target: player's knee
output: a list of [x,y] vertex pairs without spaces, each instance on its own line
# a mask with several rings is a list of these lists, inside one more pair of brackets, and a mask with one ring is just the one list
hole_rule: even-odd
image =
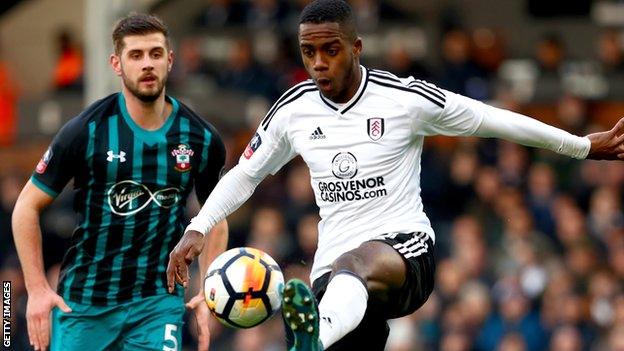
[[370,266],[370,261],[368,261],[363,257],[353,252],[347,252],[339,257],[332,265],[332,277],[338,274],[350,274],[358,278],[366,288],[369,295],[369,300],[376,301],[383,301],[387,299],[389,289],[388,285],[379,279],[375,278],[373,274],[371,274],[372,270]]
[[351,252],[347,252],[342,255],[337,259],[333,263],[331,267],[332,269],[332,277],[337,274],[346,272],[352,274],[357,277],[361,279],[365,284],[369,278],[365,262],[362,257],[358,255]]

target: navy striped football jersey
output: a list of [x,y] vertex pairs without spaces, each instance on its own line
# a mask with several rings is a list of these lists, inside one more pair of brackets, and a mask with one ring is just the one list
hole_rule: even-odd
[[[54,198],[72,178],[75,195],[75,209],[80,218],[72,236],[70,247],[63,260],[58,291],[63,298],[83,304],[109,306],[150,296],[167,293],[166,270],[168,255],[183,234],[186,200],[194,186],[198,199],[203,203],[218,181],[225,162],[225,147],[215,128],[177,100],[167,96],[166,101],[172,105],[172,113],[158,130],[146,130],[137,125],[129,115],[123,94],[117,93],[96,102],[66,124],[57,134],[32,175],[31,182]],[[182,289],[177,289],[177,295],[183,295]]]

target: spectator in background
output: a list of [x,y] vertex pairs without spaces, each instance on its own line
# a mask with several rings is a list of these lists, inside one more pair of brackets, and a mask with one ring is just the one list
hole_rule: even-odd
[[569,326],[574,328],[578,333],[581,340],[581,344],[585,349],[589,349],[590,344],[597,338],[597,334],[594,325],[590,322],[588,312],[588,302],[585,294],[584,294],[579,291],[573,291],[562,296],[559,302],[557,327],[564,326]]
[[9,67],[2,57],[2,47],[0,47],[0,146],[6,146],[11,144],[14,142],[16,131],[17,115],[17,111],[16,107],[18,95],[18,90],[16,84],[11,76]]
[[445,33],[442,39],[442,60],[443,64],[438,75],[438,83],[443,88],[475,99],[482,100],[489,98],[490,94],[490,88],[484,73],[476,64],[471,56],[471,43],[469,35],[464,30],[454,29]]
[[450,218],[455,218],[464,213],[469,200],[474,197],[473,183],[479,168],[479,160],[474,148],[469,147],[463,148],[456,149],[451,157],[448,174],[449,178],[445,186],[448,190],[448,195],[444,202],[444,209],[439,211],[443,213],[448,213]]
[[620,230],[613,232],[610,237],[608,244],[609,252],[608,256],[608,260],[610,267],[613,271],[616,276],[620,281],[624,281],[624,231]]
[[574,244],[579,242],[588,237],[586,229],[586,217],[574,199],[566,195],[562,195],[554,202],[553,210],[555,221],[555,238],[563,251],[572,247]]
[[253,56],[253,49],[252,44],[249,39],[239,39],[232,45],[227,64],[221,71],[217,79],[219,85],[223,88],[237,90],[252,95],[259,95],[271,100],[275,100],[277,93],[274,86],[272,77],[256,62]]
[[504,189],[501,183],[500,175],[495,168],[488,166],[483,166],[478,169],[473,185],[475,197],[471,198],[467,206],[467,212],[476,217],[483,227],[484,231],[488,236],[488,240],[492,236],[501,231],[501,225],[500,220],[496,215],[496,202],[500,200],[500,196]]
[[422,345],[419,341],[417,326],[415,323],[415,315],[408,316],[393,320],[389,322],[390,326],[390,333],[386,347],[386,351],[408,351],[418,349],[423,349]]
[[528,164],[528,152],[527,148],[521,145],[500,140],[497,148],[498,152],[497,167],[502,183],[508,186],[514,186],[518,187],[524,185]]
[[566,59],[566,50],[563,41],[557,34],[550,33],[542,36],[537,42],[535,46],[534,57],[538,72],[538,78],[536,84],[536,91],[534,96],[535,100],[553,101],[563,93],[561,79],[563,75],[563,65]]
[[493,288],[494,296],[497,301],[497,311],[491,314],[484,324],[478,336],[475,344],[478,350],[489,351],[496,350],[497,346],[504,342],[506,334],[510,332],[518,333],[526,344],[528,350],[533,350],[537,351],[545,348],[547,337],[546,331],[541,324],[539,312],[532,310],[530,301],[523,293],[516,279],[512,276],[507,276],[502,278]]
[[[468,335],[467,332],[467,328],[465,316],[463,312],[461,303],[456,300],[449,302],[441,312],[441,323],[443,334],[452,334],[458,332]],[[440,340],[441,347],[443,347],[445,341]]]
[[314,255],[317,245],[318,229],[318,225],[320,221],[320,218],[316,212],[303,215],[300,219],[297,228],[297,244],[298,244],[295,255],[289,259],[293,262],[298,262],[304,264],[308,264],[313,261]]
[[391,5],[388,1],[368,0],[352,0],[350,2],[353,8],[354,13],[357,25],[360,31],[364,33],[369,33],[375,31],[383,20],[389,20],[396,21],[404,19],[403,13]]
[[557,193],[557,182],[553,168],[549,164],[543,163],[532,163],[529,168],[528,175],[527,190],[528,194],[527,199],[527,204],[532,216],[537,230],[547,235],[554,233],[555,222],[552,212],[552,207],[555,201]]
[[621,195],[618,188],[611,186],[600,186],[593,191],[590,200],[590,205],[589,212],[587,217],[588,221],[588,228],[593,237],[603,242],[607,242],[607,235],[616,230],[624,227],[624,216],[622,212]]
[[472,349],[471,344],[471,340],[467,333],[463,331],[457,330],[453,330],[443,335],[440,341],[440,351],[469,351]]
[[456,261],[447,258],[439,261],[436,270],[436,290],[440,301],[445,306],[456,300],[463,285],[467,280],[467,275],[463,268]]
[[286,19],[288,14],[288,7],[286,2],[275,0],[250,0],[245,17],[246,24],[249,30],[254,31],[272,29],[277,29],[281,27]]
[[390,71],[401,77],[407,77],[412,76],[417,79],[422,80],[427,80],[431,79],[431,73],[428,67],[420,60],[410,54],[403,40],[394,39],[393,42],[388,45],[388,49],[386,52],[384,66]]
[[574,327],[565,325],[558,328],[552,334],[549,351],[579,351],[583,350],[583,344],[580,333]]
[[588,122],[588,103],[582,97],[569,94],[566,94],[559,98],[556,104],[557,118],[557,123],[561,124],[563,128],[572,132],[581,132],[586,130]]
[[57,36],[56,41],[58,52],[58,57],[54,71],[53,85],[56,91],[81,91],[83,87],[83,58],[81,49],[72,36],[71,32],[67,29],[62,29]]
[[297,162],[292,165],[288,172],[286,180],[286,198],[284,214],[289,231],[295,231],[298,225],[298,221],[302,220],[308,214],[318,212],[318,208],[315,203],[315,199],[313,190],[311,186],[310,174],[308,169],[303,162]]
[[515,333],[509,333],[504,335],[503,339],[502,339],[497,348],[497,351],[527,351],[527,346],[524,338],[521,334]]
[[624,325],[620,324],[613,327],[608,336],[608,351],[620,351],[624,350]]
[[293,239],[286,229],[284,217],[280,211],[273,207],[268,207],[264,206],[255,210],[251,223],[250,231],[248,237],[247,246],[253,247],[261,250],[267,253],[279,263],[283,262],[289,252],[291,252],[294,246]]
[[[621,293],[623,292],[618,292],[618,295],[613,298],[613,310],[612,308],[613,314],[612,325],[624,325],[624,294]],[[622,281],[621,279],[620,282]]]
[[479,330],[491,312],[492,306],[487,285],[476,281],[469,281],[462,286],[458,296],[460,309],[464,320],[466,331],[468,331],[470,335],[476,335]]
[[422,346],[421,349],[437,349],[441,334],[440,317],[442,306],[438,293],[434,291],[422,308],[411,317],[407,317],[414,323],[416,323],[413,328],[418,335],[419,342]]
[[468,216],[463,216],[458,218],[454,221],[452,233],[452,243],[451,250],[453,259],[462,270],[468,279],[473,280],[488,281],[489,275],[489,258],[483,235],[483,229],[480,223],[474,217]]
[[206,80],[215,75],[216,73],[213,67],[207,61],[203,55],[202,50],[202,40],[197,37],[190,37],[181,40],[177,53],[178,65],[175,66],[169,79],[172,86],[179,89],[190,88],[194,87],[193,83],[198,81],[201,85],[201,89],[205,89]]
[[572,293],[576,283],[572,275],[562,263],[558,262],[551,267],[549,274],[549,279],[545,290],[541,297],[541,301],[546,302],[541,304],[540,309],[541,319],[546,329],[552,330],[560,325],[559,316],[559,310],[562,309],[562,302],[564,301],[564,297]]
[[490,28],[479,28],[472,32],[473,45],[472,52],[472,56],[476,64],[490,76],[496,74],[500,66],[506,58],[507,55],[504,41],[500,34]]
[[588,306],[591,322],[600,328],[608,328],[613,322],[617,323],[617,309],[616,298],[618,294],[623,289],[622,282],[609,270],[601,267],[596,273],[591,276],[588,288]]
[[241,25],[244,21],[244,15],[246,11],[246,3],[238,0],[207,0],[206,5],[198,17],[195,21],[198,27],[209,28],[221,28],[227,25],[231,26],[234,25]]
[[621,34],[615,28],[609,28],[600,33],[597,43],[597,53],[599,61],[604,73],[608,75],[613,74],[624,74],[624,52],[622,49],[622,41]]
[[586,289],[590,277],[598,266],[598,255],[595,243],[587,237],[582,240],[578,241],[567,247],[564,259],[567,267],[572,273],[574,275],[578,285]]
[[[271,53],[275,56],[263,66],[270,72],[268,73],[276,79],[274,83],[276,90],[282,92],[287,90],[292,86],[308,79],[308,75],[304,68],[299,65],[295,50],[297,46],[289,37],[283,37],[281,38],[276,38],[277,49]],[[266,112],[259,118],[263,118]],[[252,128],[256,126],[256,122]]]
[[505,218],[503,236],[493,251],[498,252],[495,267],[499,274],[512,271],[518,274],[523,293],[532,298],[542,294],[547,278],[544,267],[545,262],[553,255],[553,246],[545,235],[535,230],[533,226],[533,220],[525,206],[516,206],[505,212]]
[[566,57],[566,51],[562,39],[557,34],[551,33],[542,36],[535,45],[535,56],[538,67],[542,76],[552,76],[559,77],[561,72],[560,71]]

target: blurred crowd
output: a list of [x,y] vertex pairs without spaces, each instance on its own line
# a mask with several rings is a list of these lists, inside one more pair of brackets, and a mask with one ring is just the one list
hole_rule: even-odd
[[[623,209],[624,163],[571,160],[547,151],[531,149],[499,140],[434,137],[427,140],[422,157],[422,198],[436,233],[436,289],[426,304],[411,316],[392,321],[387,350],[492,351],[548,350],[553,351],[624,350],[624,213]],[[596,51],[584,57],[569,57],[564,40],[556,33],[544,33],[528,57],[511,57],[509,44],[500,30],[463,28],[458,20],[442,21],[440,38],[413,37],[426,43],[417,45],[386,29],[418,24],[418,18],[385,3],[369,0],[353,1],[367,51],[367,39],[382,31],[386,40],[370,43],[377,55],[363,56],[364,65],[430,81],[446,89],[526,114],[579,135],[607,128],[623,114],[624,82],[624,38],[618,28],[604,28],[596,39]],[[270,104],[291,85],[307,78],[298,58],[296,39],[296,16],[307,1],[253,0],[213,0],[195,16],[192,32],[177,41],[177,60],[168,91],[201,110],[201,101],[193,100],[193,90],[211,87],[240,94],[246,112],[244,123],[219,124],[219,115],[205,115],[222,132],[228,151],[227,168],[233,167]],[[264,250],[278,261],[287,278],[298,277],[307,280],[316,245],[318,215],[307,167],[297,158],[276,175],[264,180],[248,203],[230,217],[230,247],[251,246]],[[30,169],[3,175],[0,184],[0,276],[13,282],[15,349],[27,345],[24,314],[26,295],[11,239],[10,213]],[[59,264],[67,248],[75,222],[70,189],[63,192],[42,217],[45,265],[52,284],[57,280]],[[256,328],[240,331],[224,328],[212,319],[212,350],[271,351],[285,349],[282,321],[278,315]],[[80,72],[74,68],[81,55],[68,52],[66,76],[75,78],[62,86],[81,89]],[[190,315],[185,332],[185,343],[191,351],[197,333]],[[229,33],[226,41],[214,42],[214,33]],[[197,202],[189,202],[189,217],[198,211]],[[188,295],[198,290],[194,285]]]

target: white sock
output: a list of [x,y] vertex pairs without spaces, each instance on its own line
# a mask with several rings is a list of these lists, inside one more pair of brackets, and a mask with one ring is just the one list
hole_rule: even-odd
[[349,272],[339,272],[328,284],[326,291],[319,304],[320,323],[319,324],[319,337],[325,349],[339,340],[358,326],[364,316],[367,307],[368,293],[366,288],[361,280]]

